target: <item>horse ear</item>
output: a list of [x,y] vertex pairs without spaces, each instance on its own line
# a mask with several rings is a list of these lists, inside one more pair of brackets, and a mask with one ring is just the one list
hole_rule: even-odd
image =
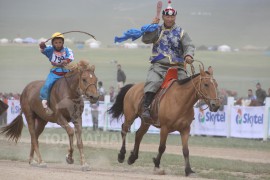
[[71,71],[75,70],[78,66],[78,64],[74,63],[69,63],[69,64],[65,66],[65,68],[71,70]]
[[202,65],[199,65],[200,71],[200,73],[203,77],[205,75],[205,71],[204,70],[201,66]]
[[94,72],[95,70],[95,65],[92,65],[90,68],[90,70]]

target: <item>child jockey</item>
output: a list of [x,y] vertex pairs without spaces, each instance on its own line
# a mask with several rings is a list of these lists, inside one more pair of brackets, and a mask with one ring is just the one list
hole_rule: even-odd
[[41,53],[45,55],[49,60],[52,65],[52,68],[51,68],[44,85],[43,86],[40,91],[40,97],[42,101],[42,104],[44,108],[47,115],[52,115],[53,111],[48,107],[47,101],[49,100],[50,92],[51,89],[55,81],[63,77],[69,70],[64,68],[66,67],[65,66],[74,60],[73,54],[72,50],[68,48],[63,46],[64,44],[64,35],[59,32],[57,32],[52,35],[52,39],[51,42],[52,46],[46,46],[45,42],[42,42],[39,44]]

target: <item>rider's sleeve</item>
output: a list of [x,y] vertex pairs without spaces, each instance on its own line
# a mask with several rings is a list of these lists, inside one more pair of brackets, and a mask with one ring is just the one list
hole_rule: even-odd
[[181,41],[183,49],[183,57],[189,56],[194,57],[195,47],[195,46],[192,42],[191,38],[189,37],[188,33],[184,32],[183,33],[181,39]]
[[144,44],[149,44],[154,43],[158,40],[159,36],[158,38],[158,29],[154,30],[156,31],[150,32],[145,32],[145,33],[142,37],[142,42],[146,43]]
[[74,59],[73,51],[69,48],[65,48],[66,50],[66,55],[65,59],[69,59],[71,63]]
[[43,54],[49,59],[49,62],[51,60],[53,52],[53,47],[51,46],[47,46],[42,53]]

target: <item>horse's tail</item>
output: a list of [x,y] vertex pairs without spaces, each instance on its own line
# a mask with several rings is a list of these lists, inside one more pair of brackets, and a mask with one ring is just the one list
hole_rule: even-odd
[[6,138],[7,137],[10,140],[15,141],[17,144],[17,142],[21,135],[22,129],[24,124],[23,123],[22,112],[20,112],[20,113],[11,123],[6,126],[1,128],[0,130],[0,134],[4,134]]
[[134,84],[129,84],[125,86],[121,88],[121,89],[117,96],[114,104],[113,105],[108,111],[109,114],[113,114],[112,115],[113,118],[117,118],[118,119],[123,113],[124,102],[123,104],[124,98],[125,96],[128,91]]

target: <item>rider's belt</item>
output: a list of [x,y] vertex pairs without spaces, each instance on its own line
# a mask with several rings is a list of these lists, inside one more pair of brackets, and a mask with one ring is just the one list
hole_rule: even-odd
[[53,73],[59,76],[63,76],[68,72],[59,72],[53,71]]
[[149,62],[154,63],[155,63],[159,61],[165,59],[163,58],[168,58],[170,64],[180,64],[184,62],[183,58],[179,57],[173,57],[173,58],[169,55],[165,55],[161,53],[157,55],[153,55],[150,57],[151,61]]

